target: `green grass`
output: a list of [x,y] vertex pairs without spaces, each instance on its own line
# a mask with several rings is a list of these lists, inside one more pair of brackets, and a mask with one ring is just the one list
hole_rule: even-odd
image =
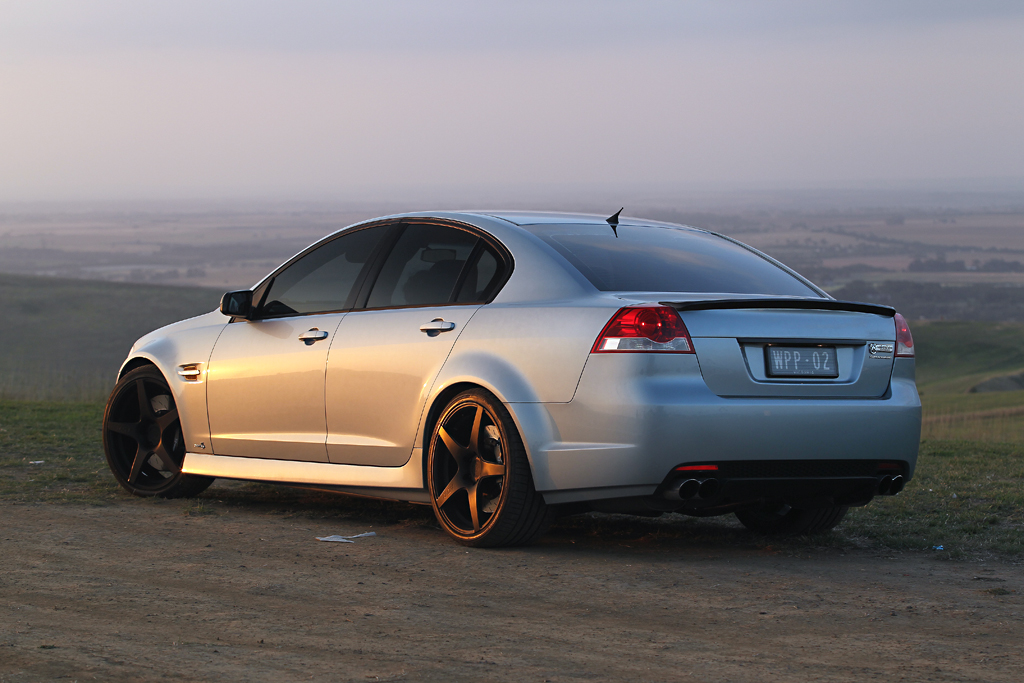
[[918,386],[922,394],[943,393],[965,393],[974,385],[987,378],[1024,370],[1024,325],[1014,323],[962,322],[912,323],[911,328],[915,343]]
[[877,498],[865,507],[852,509],[841,529],[841,533],[885,548],[927,550],[940,544],[947,555],[958,556],[988,553],[1019,557],[1024,554],[1024,446],[1017,444],[991,444],[957,441],[923,441],[915,477],[897,497]]
[[113,385],[117,371],[135,340],[144,334],[166,324],[213,310],[218,306],[220,292],[210,289],[131,284],[0,274],[0,398],[37,400],[92,401],[105,399]]
[[45,403],[2,400],[0,404],[0,500],[23,502],[50,501],[100,503],[118,498],[120,491],[108,469],[102,451],[100,427],[104,405],[96,403]]
[[[840,549],[869,548],[899,550],[928,550],[942,544],[944,558],[992,555],[1020,558],[1024,554],[1024,447],[1019,444],[991,444],[957,441],[924,441],[915,477],[899,497],[877,498],[866,507],[853,509],[837,531],[809,539],[757,539],[741,529],[732,517],[706,520],[668,515],[658,520],[616,516],[586,516],[565,519],[554,528],[552,539],[598,537],[628,544],[674,537],[688,543],[719,545],[749,544],[794,550],[827,546]],[[0,401],[0,501],[107,504],[132,500],[115,483],[106,466],[100,441],[101,404]],[[434,525],[429,507],[377,501],[255,483],[220,482],[194,501],[177,501],[184,515],[216,515],[233,506],[272,514],[322,519],[351,519],[366,523]]]

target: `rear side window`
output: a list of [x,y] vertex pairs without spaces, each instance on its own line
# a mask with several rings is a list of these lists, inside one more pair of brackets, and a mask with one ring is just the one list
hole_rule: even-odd
[[261,313],[262,317],[275,317],[336,311],[350,307],[354,296],[353,287],[377,244],[388,228],[384,226],[376,226],[345,234],[324,244],[303,256],[277,275],[270,284]]
[[413,224],[406,227],[387,258],[369,296],[366,306],[370,308],[442,304],[449,303],[460,276],[479,238],[469,232],[446,226],[423,224]]
[[504,263],[494,250],[489,246],[485,246],[470,266],[456,299],[457,302],[480,302],[488,300],[504,274]]
[[598,289],[604,291],[632,291],[757,294],[786,296],[821,297],[818,293],[784,270],[745,248],[722,238],[695,230],[631,226],[619,226],[615,235],[609,226],[590,225],[524,226],[560,253]]

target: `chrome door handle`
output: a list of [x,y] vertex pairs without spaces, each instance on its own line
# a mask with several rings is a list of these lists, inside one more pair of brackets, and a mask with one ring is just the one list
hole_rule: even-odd
[[304,342],[307,346],[311,345],[317,341],[327,338],[329,332],[325,331],[321,331],[316,328],[312,328],[309,330],[299,334],[298,339]]
[[442,332],[451,331],[456,327],[456,323],[449,321],[445,321],[439,317],[429,322],[424,324],[419,327],[420,331],[424,332],[430,336],[436,336]]

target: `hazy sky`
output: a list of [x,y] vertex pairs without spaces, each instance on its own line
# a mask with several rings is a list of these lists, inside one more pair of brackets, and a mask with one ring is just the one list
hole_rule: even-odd
[[658,191],[699,188],[989,187],[1024,189],[1024,2],[917,0],[633,1],[341,0],[308,1],[0,0],[0,201],[203,198],[350,199],[368,196],[400,198],[426,191],[481,190],[510,196],[553,188],[649,188]]

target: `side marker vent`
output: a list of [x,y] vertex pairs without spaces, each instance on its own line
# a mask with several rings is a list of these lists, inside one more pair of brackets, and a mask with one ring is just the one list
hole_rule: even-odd
[[201,382],[202,378],[202,372],[199,364],[185,364],[180,366],[179,365],[178,374],[184,381],[195,383]]

